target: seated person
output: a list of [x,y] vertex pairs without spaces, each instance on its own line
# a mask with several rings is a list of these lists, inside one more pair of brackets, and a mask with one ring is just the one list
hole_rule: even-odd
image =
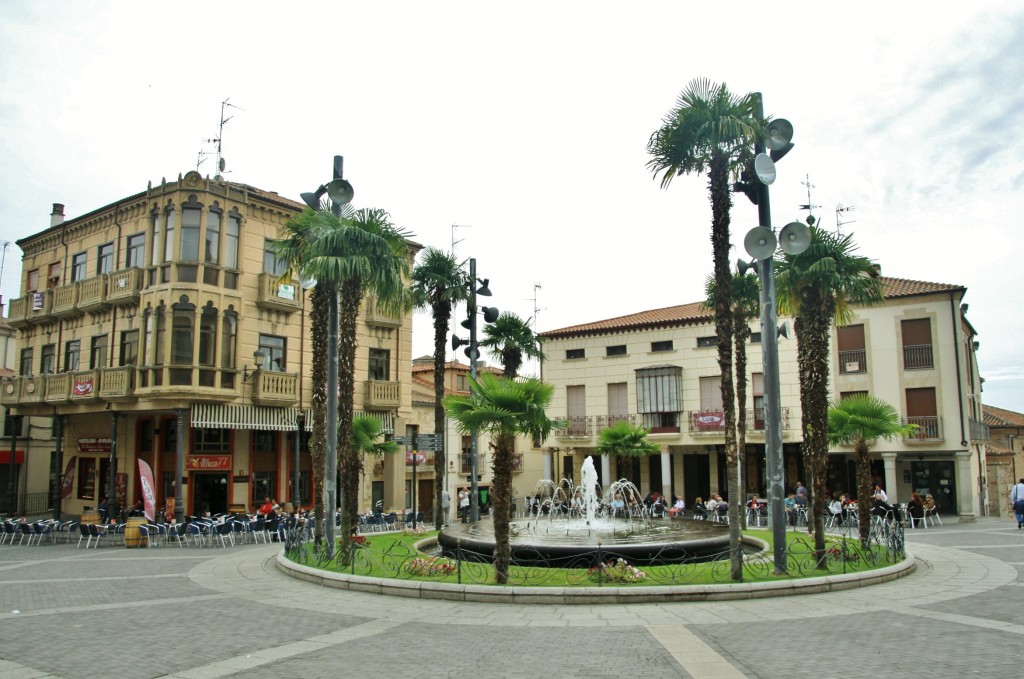
[[664,495],[658,494],[655,498],[652,507],[652,515],[659,518],[664,517],[666,510],[666,501]]
[[790,525],[796,525],[797,516],[796,501],[795,502],[796,494],[791,492],[784,500],[784,507],[787,517],[787,523]]
[[716,503],[717,501],[716,510],[717,514],[721,517],[727,517],[729,512],[729,506],[727,502],[723,500],[720,495],[716,495]]
[[923,508],[926,516],[930,516],[937,513],[937,507],[934,500],[933,496],[930,494],[926,494],[923,503]]
[[841,498],[834,498],[827,506],[828,513],[833,520],[839,522],[843,517],[843,507]]
[[693,507],[694,517],[702,520],[708,518],[708,509],[702,498],[698,496],[696,499]]
[[805,493],[796,493],[794,499],[796,507],[806,509],[808,505],[808,495]]
[[925,515],[924,501],[917,492],[912,493],[912,498],[907,505],[907,512],[911,518],[920,520],[924,519]]
[[101,498],[96,509],[100,516],[101,523],[107,523],[110,518],[110,508],[107,496],[105,496]]
[[671,518],[675,518],[680,516],[685,509],[685,502],[682,497],[677,496],[671,508],[668,509],[668,513]]
[[871,514],[880,518],[895,517],[895,508],[880,498],[875,496],[872,502]]
[[611,504],[611,507],[613,516],[624,516],[625,503],[620,493],[616,493],[613,497]]

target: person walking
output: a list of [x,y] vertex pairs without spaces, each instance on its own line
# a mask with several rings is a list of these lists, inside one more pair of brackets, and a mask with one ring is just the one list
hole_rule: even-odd
[[442,521],[445,526],[449,525],[449,514],[451,502],[451,497],[447,490],[442,490],[441,498]]
[[1011,491],[1010,498],[1011,507],[1015,514],[1018,525],[1018,529],[1024,528],[1024,478],[1021,478]]
[[468,488],[463,487],[458,494],[460,519],[462,523],[467,523],[469,519],[470,499],[470,493]]

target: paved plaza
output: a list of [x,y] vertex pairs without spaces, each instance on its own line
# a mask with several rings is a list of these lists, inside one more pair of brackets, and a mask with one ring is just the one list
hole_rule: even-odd
[[226,548],[76,549],[75,545],[0,546],[0,679],[39,677],[127,679],[141,678],[418,677],[577,677],[816,678],[859,676],[926,676],[930,679],[1018,675],[1024,655],[1024,533],[1010,519],[982,521],[907,532],[908,546],[918,560],[915,573],[893,582],[841,592],[726,602],[575,606],[506,605],[396,598],[325,588],[290,578],[275,568],[278,545],[240,545]]

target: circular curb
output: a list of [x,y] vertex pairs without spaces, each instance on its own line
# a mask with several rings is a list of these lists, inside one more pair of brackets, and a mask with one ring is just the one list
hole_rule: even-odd
[[292,562],[281,551],[276,559],[278,569],[291,577],[327,587],[399,597],[472,602],[553,605],[577,605],[724,601],[831,592],[885,583],[910,574],[916,569],[916,560],[909,550],[901,563],[868,571],[797,579],[790,581],[704,585],[655,586],[638,588],[598,587],[513,587],[493,585],[464,585],[371,577],[332,572]]

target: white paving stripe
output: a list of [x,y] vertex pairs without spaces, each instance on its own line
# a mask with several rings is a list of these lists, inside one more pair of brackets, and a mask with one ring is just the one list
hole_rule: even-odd
[[746,679],[746,675],[742,673],[718,653],[684,626],[663,626],[647,625],[646,629],[675,659],[694,679]]
[[61,679],[55,675],[45,673],[47,672],[38,670],[10,661],[0,659],[0,679]]
[[[61,578],[57,579],[53,578],[26,580],[4,580],[4,585],[20,584],[25,585],[31,585],[35,584],[48,586],[54,583],[71,582],[86,582],[109,581],[144,580],[160,579],[164,578],[169,579],[180,579],[189,577],[184,573],[178,573],[176,574],[162,574],[127,576],[105,576],[84,578]],[[4,679],[1,674],[0,679]]]
[[1024,626],[985,618],[933,611],[911,607],[901,609],[897,612],[941,621],[998,631],[1006,632],[1019,635],[1024,635]]
[[[0,614],[0,621],[7,621],[21,617],[32,617],[48,615],[56,615],[79,612],[98,611],[177,604],[202,601],[217,600],[228,598],[225,594],[205,595],[175,598],[155,599],[107,604],[101,604],[82,606],[52,608],[5,613]],[[2,674],[0,679],[6,679]]]
[[315,652],[327,647],[388,632],[399,624],[377,620],[279,646],[266,648],[201,666],[194,667],[171,674],[163,675],[159,679],[214,679],[230,675],[238,672],[307,653]]

